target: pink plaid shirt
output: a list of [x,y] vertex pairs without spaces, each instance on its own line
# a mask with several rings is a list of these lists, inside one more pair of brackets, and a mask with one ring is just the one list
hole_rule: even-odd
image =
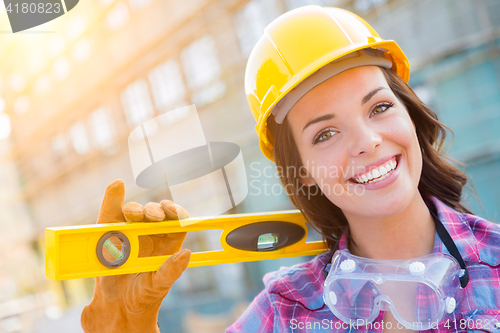
[[[323,269],[328,259],[328,252],[316,257],[311,261],[288,268],[282,268],[276,272],[269,273],[264,276],[265,289],[256,297],[248,308],[242,315],[226,332],[251,333],[318,332],[383,332],[384,311],[383,310],[372,324],[357,327],[343,322],[336,318],[323,301],[323,286],[324,282]],[[470,279],[466,288],[460,291],[463,295],[454,312],[442,320],[437,328],[425,332],[500,332],[500,226],[473,215],[459,213],[432,196],[427,201],[428,206],[435,212],[452,237],[468,268]],[[449,253],[444,245],[436,234],[434,252]],[[339,249],[347,250],[348,229],[339,240]]]

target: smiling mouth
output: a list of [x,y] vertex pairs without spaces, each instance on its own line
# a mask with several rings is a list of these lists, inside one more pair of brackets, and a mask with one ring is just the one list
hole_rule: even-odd
[[376,168],[364,173],[357,175],[355,179],[354,177],[349,179],[352,182],[358,184],[368,184],[378,182],[388,177],[397,167],[400,161],[401,155],[396,155],[386,162]]

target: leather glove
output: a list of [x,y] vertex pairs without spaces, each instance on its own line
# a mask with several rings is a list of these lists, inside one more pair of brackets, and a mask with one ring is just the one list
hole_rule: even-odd
[[[93,333],[160,332],[157,323],[158,312],[162,301],[169,291],[173,284],[181,275],[189,263],[191,252],[187,249],[180,251],[186,233],[171,234],[148,236],[141,236],[139,240],[139,257],[174,254],[155,272],[100,277],[96,278],[93,298],[89,304],[85,306],[81,316],[81,324],[85,333]],[[106,189],[99,214],[97,223],[106,223],[127,221],[132,222],[146,221],[151,222],[188,217],[188,213],[181,207],[168,200],[164,200],[160,203],[148,203],[144,208],[138,203],[129,203],[123,207],[125,188],[123,180],[115,180]],[[114,260],[112,257],[106,259]]]

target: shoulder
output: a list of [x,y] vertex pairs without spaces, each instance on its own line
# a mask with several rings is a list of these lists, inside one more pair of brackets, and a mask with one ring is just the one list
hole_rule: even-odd
[[500,225],[486,220],[476,215],[458,212],[435,197],[430,197],[430,205],[434,206],[436,212],[440,220],[448,231],[456,244],[465,261],[488,264],[490,266],[496,266],[500,265]]
[[322,297],[322,293],[324,281],[323,269],[328,259],[330,251],[315,257],[310,261],[289,267],[282,267],[277,271],[266,274],[263,279],[267,292],[271,294],[285,299],[294,302],[300,303],[306,308],[313,310],[323,307],[324,303]]
[[498,310],[500,307],[500,298],[495,296],[499,294],[500,290],[500,226],[475,215],[469,214],[460,214],[461,221],[470,229],[471,237],[464,237],[461,241],[468,244],[474,251],[477,259],[468,261],[465,258],[469,276],[469,283],[463,291],[463,298],[458,307],[462,314],[476,319],[472,320],[476,322],[483,320],[492,320],[500,314]]
[[496,266],[500,265],[500,225],[486,220],[477,216],[469,214],[462,214],[463,219],[470,227],[475,239],[479,255],[481,262],[487,263],[491,266]]

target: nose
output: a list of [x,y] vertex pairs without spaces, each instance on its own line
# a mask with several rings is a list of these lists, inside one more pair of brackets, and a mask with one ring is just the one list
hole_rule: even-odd
[[350,155],[354,157],[359,156],[363,154],[369,154],[374,152],[381,145],[382,139],[380,133],[372,126],[365,124],[361,121],[353,125],[351,131],[350,140]]

